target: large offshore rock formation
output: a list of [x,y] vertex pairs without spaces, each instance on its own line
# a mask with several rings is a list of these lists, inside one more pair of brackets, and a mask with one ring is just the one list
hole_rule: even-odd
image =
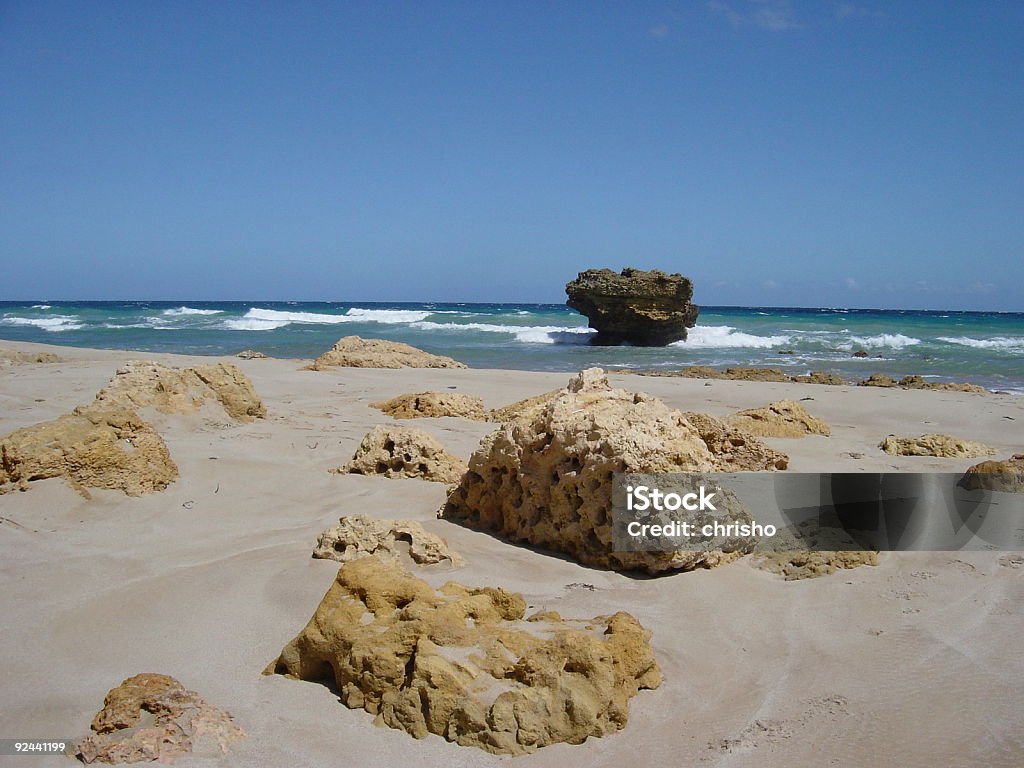
[[397,564],[375,556],[344,563],[307,626],[265,670],[265,674],[282,674],[304,680],[333,680],[345,706],[365,709],[382,723],[422,739],[431,732],[455,743],[501,754],[522,754],[559,742],[574,744],[621,730],[627,724],[629,700],[641,689],[657,688],[662,677],[649,642],[650,634],[630,614],[622,613],[585,620],[567,620],[550,611],[526,617],[524,597],[495,587],[471,588],[450,581],[438,591]]
[[20,429],[0,439],[0,493],[13,487],[27,489],[29,481],[63,476],[73,487],[85,493],[84,488],[116,489],[132,496],[163,490],[178,477],[178,470],[159,434],[130,408],[93,405],[81,407],[56,419]]
[[[587,369],[549,401],[536,404],[483,439],[458,486],[450,494],[439,516],[513,540],[564,553],[584,564],[623,570],[641,570],[651,573],[714,566],[737,558],[754,548],[755,538],[711,538],[698,547],[670,551],[614,552],[611,508],[613,473],[690,473],[730,469],[729,452],[713,454],[699,431],[680,413],[653,397],[611,388],[601,369]],[[720,510],[721,522],[749,522],[749,515],[738,504]],[[779,460],[766,454],[760,467]]]
[[110,690],[104,700],[104,706],[93,719],[91,726],[93,733],[74,745],[74,753],[83,762],[117,764],[156,761],[166,764],[183,755],[192,753],[206,757],[219,757],[227,753],[230,745],[246,735],[229,713],[204,701],[196,692],[185,689],[175,678],[163,674],[143,673],[125,680],[116,688]]
[[592,343],[599,344],[632,344],[640,346],[661,346],[687,338],[687,328],[695,326],[699,308],[690,303],[694,289],[690,280],[678,274],[667,274],[658,270],[645,271],[626,267],[620,274],[606,268],[587,270],[566,285],[567,305],[588,317],[590,327],[598,332]]

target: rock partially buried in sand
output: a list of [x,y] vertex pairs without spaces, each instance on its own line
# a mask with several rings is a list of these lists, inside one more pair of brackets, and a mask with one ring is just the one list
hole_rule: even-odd
[[432,417],[460,417],[481,421],[488,420],[482,398],[466,394],[447,392],[428,392],[404,394],[386,401],[371,403],[370,407],[376,408],[395,419],[406,419]]
[[897,381],[884,374],[874,373],[867,378],[859,382],[857,386],[891,388],[896,388],[898,385]]
[[1009,460],[1001,461],[984,461],[969,468],[959,483],[960,486],[968,490],[988,490],[1013,493],[1024,493],[1024,454],[1015,454]]
[[50,363],[63,362],[64,359],[54,353],[44,352],[26,352],[18,350],[0,349],[0,362],[19,363],[29,364],[34,363]]
[[564,553],[586,565],[656,573],[668,570],[715,566],[739,557],[753,547],[755,539],[708,540],[706,549],[689,551],[613,552],[611,508],[613,473],[689,473],[724,469],[728,463],[712,454],[699,433],[682,414],[650,396],[612,389],[600,368],[582,372],[552,400],[530,412],[532,417],[509,421],[483,439],[459,485],[450,494],[439,516],[509,539]]
[[830,427],[824,422],[812,416],[799,404],[790,400],[782,400],[761,408],[744,410],[725,418],[725,422],[754,436],[765,437],[797,438],[813,434],[827,436],[831,434]]
[[251,349],[247,349],[237,353],[236,357],[243,359],[267,359],[267,355],[265,353]]
[[341,565],[336,578],[306,627],[265,671],[307,680],[333,678],[344,704],[377,715],[378,721],[422,739],[432,732],[462,746],[473,746],[495,754],[523,754],[554,743],[580,744],[589,737],[614,733],[627,725],[629,700],[641,689],[657,688],[662,677],[649,642],[650,633],[626,612],[587,620],[565,620],[551,611],[524,618],[526,606],[522,596],[494,587],[473,588],[450,582],[437,591],[394,562],[371,556]]
[[383,520],[364,515],[341,516],[339,525],[322,532],[312,556],[319,559],[330,559],[342,562],[375,555],[399,558],[406,556],[417,564],[433,564],[446,561],[454,567],[462,564],[462,557],[450,550],[444,539],[427,531],[420,523],[410,520]]
[[739,472],[767,470],[786,470],[789,462],[788,456],[768,446],[753,436],[706,414],[687,412],[684,417],[697,430],[708,449],[729,471]]
[[995,454],[996,450],[979,442],[958,438],[950,435],[933,433],[914,437],[901,437],[893,435],[887,436],[880,446],[884,452],[892,455],[911,456],[926,456],[944,458],[973,458]]
[[110,383],[96,395],[95,402],[102,405],[128,406],[134,408],[152,407],[164,413],[184,413],[198,410],[206,400],[215,399],[231,418],[240,421],[252,421],[266,416],[266,410],[251,382],[235,365],[228,363],[201,365],[180,369],[170,367],[151,361],[132,361],[118,369]]
[[821,371],[813,371],[807,375],[790,377],[792,381],[802,383],[818,384],[834,386],[838,386],[845,385],[847,382],[840,376],[831,372]]
[[625,343],[646,346],[661,346],[687,338],[687,328],[695,326],[699,308],[690,303],[694,289],[690,280],[678,274],[667,274],[658,270],[645,271],[626,267],[619,273],[606,269],[594,269],[579,273],[577,278],[566,285],[567,305],[588,317],[590,327],[598,332],[593,341],[597,344],[618,344]]
[[751,560],[752,565],[761,569],[781,575],[787,580],[797,580],[825,576],[842,569],[848,569],[864,566],[876,566],[878,562],[878,553],[873,551],[800,551],[798,552],[778,552],[755,554]]
[[686,368],[675,370],[640,370],[635,372],[639,375],[654,377],[670,377],[748,381],[785,382],[794,380],[779,369],[775,368],[751,367],[728,367],[721,371],[707,366],[694,365]]
[[902,378],[898,383],[900,387],[907,389],[921,389],[943,391],[954,391],[976,393],[987,393],[987,390],[979,385],[968,383],[929,382],[919,375],[910,375]]
[[406,477],[448,483],[457,482],[467,468],[465,462],[450,453],[431,435],[421,430],[409,427],[378,425],[365,435],[350,462],[333,471],[338,474],[380,475],[391,478]]
[[127,679],[106,694],[103,708],[93,719],[91,728],[94,733],[75,744],[75,755],[85,763],[98,762],[116,764],[153,761],[170,762],[176,758],[189,753],[211,757],[226,754],[233,743],[246,735],[226,711],[205,702],[196,692],[185,689],[176,679],[162,674],[144,673]]
[[329,350],[319,357],[309,366],[309,370],[322,370],[334,367],[355,367],[392,369],[405,368],[466,368],[465,365],[449,357],[431,354],[407,344],[379,339],[363,339],[357,336],[347,336],[342,338]]
[[89,405],[53,420],[20,429],[0,439],[0,492],[15,487],[25,490],[30,481],[64,476],[76,489],[97,488],[121,490],[131,497],[162,490],[178,478],[178,471],[161,436],[131,409]]
[[500,423],[508,423],[522,419],[529,420],[535,416],[549,403],[565,390],[559,389],[521,400],[490,411],[487,420]]

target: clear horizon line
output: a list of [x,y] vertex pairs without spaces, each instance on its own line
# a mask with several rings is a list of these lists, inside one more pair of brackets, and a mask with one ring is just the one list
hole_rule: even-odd
[[[394,305],[406,304],[411,305],[436,304],[463,305],[509,305],[566,306],[563,302],[545,301],[460,301],[436,299],[426,300],[365,300],[359,301],[315,299],[223,299],[177,298],[169,299],[147,298],[107,298],[101,299],[51,298],[45,299],[32,298],[28,299],[0,299],[0,304],[58,303],[166,303],[186,305],[190,302],[213,304],[219,303],[280,304],[294,303],[299,304],[342,304],[357,307],[363,304]],[[900,311],[1010,314],[1024,314],[1024,308],[1015,310],[902,307],[863,307],[851,306],[731,304],[699,303],[695,305],[702,309],[824,310],[836,310],[866,312],[896,312]]]

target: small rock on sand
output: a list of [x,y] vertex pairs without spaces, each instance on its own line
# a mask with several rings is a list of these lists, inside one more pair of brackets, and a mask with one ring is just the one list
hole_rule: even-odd
[[401,368],[465,368],[465,365],[449,357],[431,354],[407,344],[380,339],[366,339],[356,336],[347,336],[342,338],[329,350],[316,359],[309,367],[310,370],[322,370],[334,367],[354,367],[396,369]]
[[348,463],[333,471],[338,474],[378,475],[390,478],[419,478],[431,481],[450,483],[457,482],[467,468],[465,462],[450,453],[431,435],[421,430],[410,427],[378,425],[365,435],[352,458]]

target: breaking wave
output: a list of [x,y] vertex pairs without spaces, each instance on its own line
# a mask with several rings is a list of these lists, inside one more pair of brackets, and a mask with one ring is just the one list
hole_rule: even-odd
[[165,316],[209,315],[222,314],[224,310],[208,309],[201,309],[184,306],[176,308],[166,309],[161,313]]
[[732,326],[699,326],[689,329],[686,341],[673,342],[671,346],[691,348],[770,348],[775,346],[789,344],[793,338],[788,335],[761,336],[738,331]]
[[977,339],[969,337],[938,337],[938,340],[948,343],[963,346],[982,349],[999,349],[1011,351],[1024,351],[1024,337],[995,337],[988,339]]
[[519,341],[525,343],[556,344],[589,344],[589,337],[595,333],[591,328],[576,326],[518,326],[481,323],[438,323],[429,321],[411,322],[411,327],[423,330],[456,331],[472,330],[485,332],[511,334]]
[[292,312],[255,308],[250,308],[242,318],[225,319],[222,327],[232,330],[271,330],[293,324],[338,324],[356,322],[372,322],[388,324],[414,323],[423,320],[433,314],[428,311],[350,308],[345,314],[334,314],[303,312]]
[[2,324],[21,326],[33,326],[49,332],[59,332],[77,330],[83,327],[78,318],[66,316],[54,316],[42,318],[28,318],[16,316],[7,316],[0,320]]
[[[882,334],[864,337],[858,336],[851,336],[851,343],[870,348],[879,348],[886,347],[894,349],[902,349],[906,347],[916,345],[921,343],[921,339],[911,337],[898,333],[894,334]],[[839,345],[841,349],[847,349],[852,348],[852,344]]]

